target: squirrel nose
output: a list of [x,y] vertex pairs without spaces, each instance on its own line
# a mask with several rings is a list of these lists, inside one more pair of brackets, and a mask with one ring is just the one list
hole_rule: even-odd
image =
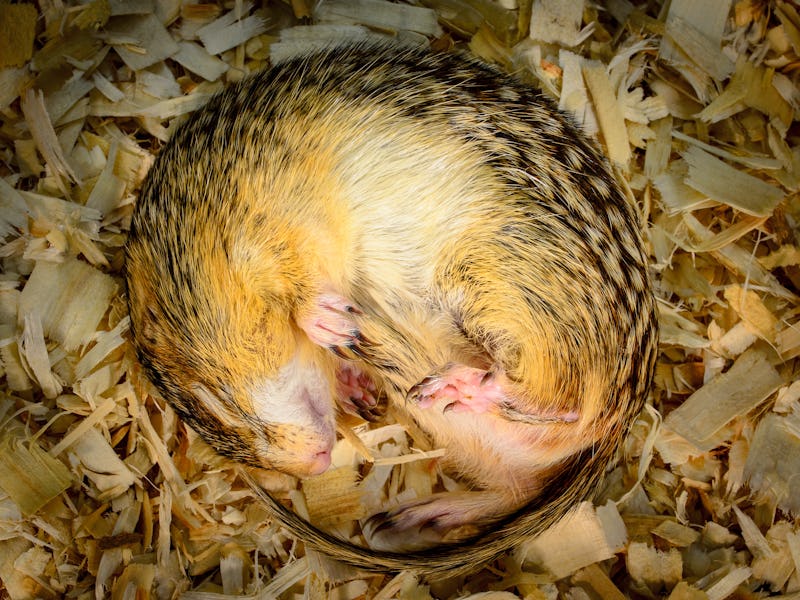
[[325,450],[317,453],[313,456],[309,466],[309,476],[318,475],[327,470],[331,463],[331,450]]

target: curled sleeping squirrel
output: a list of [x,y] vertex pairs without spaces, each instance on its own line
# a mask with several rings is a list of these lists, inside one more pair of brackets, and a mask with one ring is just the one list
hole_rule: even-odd
[[309,478],[329,467],[337,410],[371,412],[376,402],[369,389],[382,389],[393,408],[429,436],[432,446],[445,448],[444,469],[469,481],[470,490],[436,493],[373,517],[366,525],[377,548],[389,547],[391,539],[418,537],[407,552],[361,548],[322,532],[264,494],[280,520],[309,544],[358,567],[381,570],[412,569],[426,573],[475,568],[527,536],[542,531],[593,492],[649,392],[656,352],[656,318],[638,217],[597,150],[565,115],[537,92],[486,65],[463,56],[382,45],[347,44],[296,58],[229,86],[178,128],[149,171],[134,213],[127,249],[127,283],[134,341],[144,370],[181,417],[220,453],[247,464]]

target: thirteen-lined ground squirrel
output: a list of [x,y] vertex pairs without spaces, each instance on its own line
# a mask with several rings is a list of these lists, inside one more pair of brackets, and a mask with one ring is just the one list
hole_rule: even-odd
[[[318,532],[284,510],[281,518],[313,543],[349,562],[374,568],[435,570],[493,557],[520,534],[543,530],[593,490],[648,393],[655,356],[656,320],[638,219],[593,144],[540,94],[489,67],[463,57],[383,46],[341,46],[287,62],[228,87],[180,127],[160,154],[145,183],[134,216],[128,248],[128,292],[136,344],[147,373],[181,416],[221,453],[252,465],[274,468],[302,477],[318,474],[329,466],[337,409],[352,410],[347,381],[372,380],[398,411],[415,421],[437,447],[445,447],[444,467],[471,482],[471,491],[435,494],[374,517],[367,528],[379,547],[401,536],[412,547],[450,541],[452,545],[406,555],[362,550]],[[487,528],[491,531],[471,545],[461,543]],[[370,395],[355,408],[370,410]]]

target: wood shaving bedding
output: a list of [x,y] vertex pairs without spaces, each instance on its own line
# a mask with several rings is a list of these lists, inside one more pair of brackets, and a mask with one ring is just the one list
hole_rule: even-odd
[[[426,0],[414,5],[386,0],[186,4],[169,0],[65,1],[0,5],[0,571],[1,595],[15,600],[33,598],[373,598],[377,599],[516,598],[800,598],[800,488],[795,484],[800,470],[800,231],[800,151],[797,130],[800,17],[795,3],[748,0],[561,2],[557,0]],[[612,161],[646,224],[662,327],[661,352],[651,404],[636,423],[594,504],[584,502],[568,519],[468,577],[420,582],[409,574],[369,575],[354,573],[310,551],[277,526],[238,476],[239,467],[212,452],[153,392],[132,356],[122,278],[124,242],[136,194],[153,157],[176,125],[219,88],[267,65],[337,39],[388,36],[405,43],[467,50],[539,87],[595,136]],[[268,471],[257,476],[276,497],[347,537],[357,532],[356,520],[394,500],[458,486],[435,468],[439,453],[398,423],[372,427],[352,421],[334,451],[334,470],[300,488],[293,478]]]

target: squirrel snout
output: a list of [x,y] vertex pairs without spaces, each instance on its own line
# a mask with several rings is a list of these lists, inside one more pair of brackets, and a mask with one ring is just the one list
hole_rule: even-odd
[[320,474],[326,471],[330,466],[333,446],[335,442],[335,432],[333,428],[321,430],[302,428],[284,425],[280,427],[266,451],[261,457],[264,468],[276,469],[302,479]]
[[309,475],[311,476],[320,474],[327,470],[331,463],[331,450],[326,450],[318,452],[313,458],[309,466]]
[[290,363],[277,378],[263,380],[251,388],[250,392],[255,416],[266,425],[266,445],[260,458],[265,467],[274,468],[301,478],[317,475],[327,470],[331,462],[331,452],[336,439],[335,415],[329,384],[314,368],[297,369],[295,364]]

